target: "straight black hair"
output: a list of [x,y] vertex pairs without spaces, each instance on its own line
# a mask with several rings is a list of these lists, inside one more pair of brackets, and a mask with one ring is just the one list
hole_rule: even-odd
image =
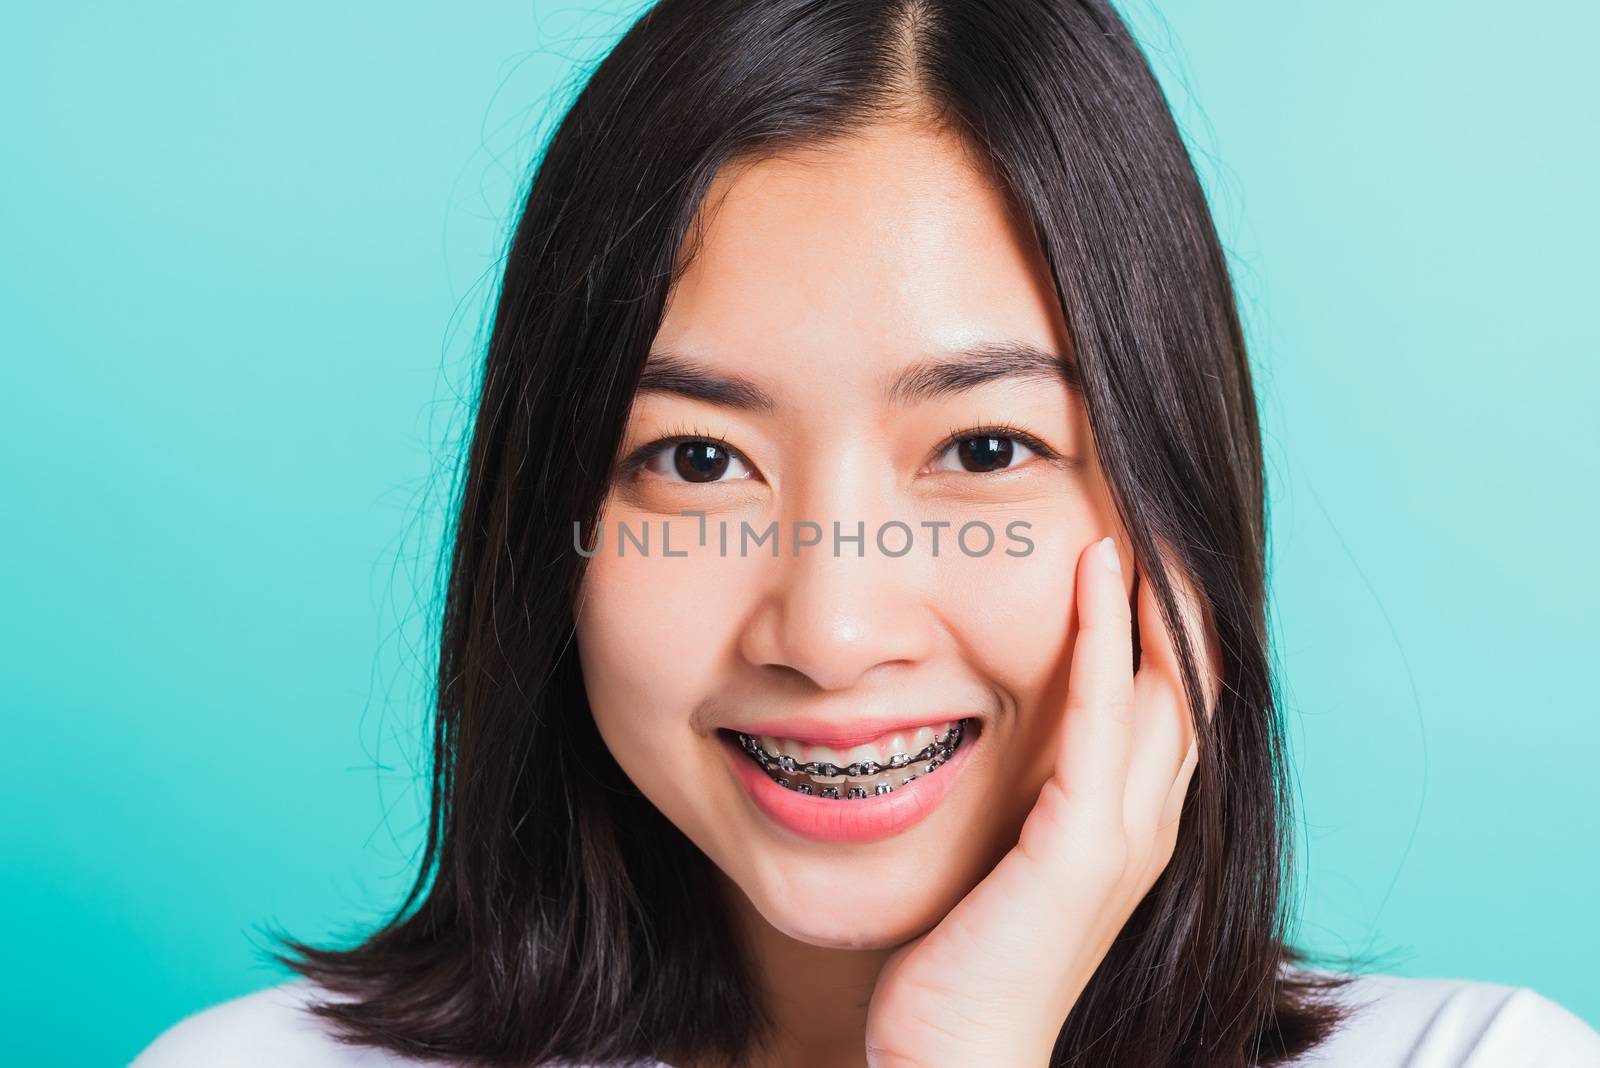
[[440,638],[428,832],[412,891],[387,922],[348,948],[320,948],[276,932],[274,957],[328,994],[312,1006],[342,1041],[466,1064],[625,1063],[679,1055],[737,1066],[753,1057],[771,1026],[751,964],[718,900],[713,864],[635,788],[611,756],[592,720],[576,655],[573,608],[585,558],[572,549],[572,521],[597,522],[638,378],[672,286],[694,254],[694,220],[720,168],[849,136],[872,122],[920,122],[956,132],[1029,220],[1050,266],[1071,336],[1097,451],[1142,574],[1154,583],[1168,626],[1177,630],[1173,589],[1156,561],[1159,540],[1204,594],[1223,654],[1224,692],[1208,720],[1191,647],[1178,635],[1199,753],[1174,858],[1130,919],[1060,1030],[1052,1066],[1273,1066],[1319,1043],[1340,1019],[1339,974],[1295,967],[1311,958],[1286,942],[1292,869],[1290,782],[1266,627],[1266,499],[1255,397],[1231,282],[1202,188],[1160,87],[1122,20],[1104,0],[662,0],[640,16],[594,71],[544,148],[506,260],[455,508]]

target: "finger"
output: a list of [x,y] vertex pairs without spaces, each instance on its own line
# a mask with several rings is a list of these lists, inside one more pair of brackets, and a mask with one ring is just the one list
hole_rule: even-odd
[[[1193,582],[1181,569],[1163,560],[1161,566],[1173,589],[1179,616],[1178,622],[1184,629],[1192,655],[1196,658],[1205,707],[1208,711],[1214,708],[1221,686],[1220,670],[1221,660],[1205,600]],[[1152,670],[1167,677],[1176,687],[1176,693],[1184,693],[1175,635],[1168,629],[1156,596],[1155,584],[1148,573],[1141,573],[1141,593],[1138,620],[1141,648],[1141,671]]]
[[[1175,638],[1162,617],[1153,580],[1141,572],[1138,620],[1141,638],[1141,669],[1135,681],[1135,694],[1162,694],[1181,733],[1181,742],[1166,752],[1165,786],[1158,785],[1159,774],[1153,765],[1143,770],[1146,803],[1159,803],[1159,809],[1144,814],[1155,821],[1145,826],[1173,833],[1198,757],[1194,726],[1184,691]],[[1222,688],[1222,664],[1217,634],[1211,622],[1209,607],[1195,582],[1179,568],[1163,560],[1164,571],[1172,585],[1180,623],[1184,628],[1196,665],[1207,716],[1214,710]]]
[[1130,609],[1120,571],[1106,562],[1116,559],[1114,540],[1094,542],[1079,555],[1075,602],[1080,622],[1073,650],[1062,732],[1056,758],[1057,782],[1078,811],[1120,831],[1132,729],[1133,676]]
[[1173,840],[1176,836],[1176,826],[1180,821],[1184,801],[1198,761],[1198,745],[1192,739],[1185,759],[1170,789],[1159,818],[1158,834],[1164,834]]
[[[1153,846],[1174,780],[1180,772],[1194,737],[1190,716],[1168,674],[1158,669],[1154,660],[1146,653],[1134,681],[1135,730],[1124,802],[1124,820],[1131,842]],[[1149,618],[1160,618],[1153,584],[1141,571],[1137,585],[1137,612],[1142,629]]]

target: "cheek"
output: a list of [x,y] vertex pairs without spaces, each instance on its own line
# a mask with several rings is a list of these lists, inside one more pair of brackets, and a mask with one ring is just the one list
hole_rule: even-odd
[[942,562],[935,595],[947,625],[963,646],[962,656],[997,684],[1017,695],[1035,689],[1062,653],[1071,609],[1076,554],[1093,529],[1093,520],[1040,523],[1022,533],[1033,545],[1014,540],[999,543],[1027,555],[1011,556],[1000,550],[973,559],[958,555]]
[[695,742],[693,713],[697,702],[714,689],[732,641],[740,583],[727,581],[728,561],[701,554],[666,559],[652,543],[652,555],[640,558],[630,544],[627,555],[619,558],[610,542],[589,564],[583,583],[577,622],[577,639],[586,691],[599,730],[619,762],[633,777],[643,752],[678,753]]
[[1092,513],[1055,516],[1049,524],[1038,523],[1025,534],[1034,544],[1028,556],[1010,557],[998,552],[982,558],[951,560],[940,577],[940,611],[961,647],[959,655],[998,692],[1004,715],[997,722],[991,757],[1003,782],[1014,785],[1018,797],[1030,804],[1050,772],[1054,735],[1059,728],[1072,647],[1077,629],[1073,605],[1077,557],[1084,547],[1103,532],[1099,519]]

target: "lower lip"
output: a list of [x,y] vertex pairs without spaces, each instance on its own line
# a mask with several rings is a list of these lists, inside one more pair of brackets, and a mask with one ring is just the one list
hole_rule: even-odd
[[856,843],[876,841],[902,832],[924,819],[956,785],[968,762],[968,754],[981,738],[978,719],[970,720],[961,743],[949,760],[930,773],[922,773],[909,784],[896,786],[891,793],[854,799],[831,799],[799,793],[776,783],[743,751],[732,731],[718,730],[718,739],[732,763],[736,775],[763,814],[780,827],[811,841]]

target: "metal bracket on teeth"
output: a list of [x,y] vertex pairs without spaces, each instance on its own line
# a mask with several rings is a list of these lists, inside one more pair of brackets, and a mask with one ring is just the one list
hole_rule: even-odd
[[894,754],[887,765],[870,760],[855,763],[842,767],[826,761],[814,761],[801,764],[790,754],[769,754],[749,735],[739,734],[741,746],[765,768],[776,768],[791,774],[801,773],[830,777],[845,775],[853,777],[869,776],[890,769],[896,770],[924,760],[929,761],[929,770],[950,759],[964,732],[964,721],[958,721],[943,739],[937,737],[915,755]]
[[[820,791],[808,782],[791,783],[779,770],[834,775],[844,773],[869,774],[897,766],[892,761],[888,766],[871,761],[861,762],[842,769],[828,762],[800,764],[787,754],[774,759],[747,736],[741,736],[742,747],[756,758],[771,779],[779,785],[802,794],[832,799],[859,799],[869,796],[864,786],[849,786],[842,798],[837,785],[822,785]],[[918,759],[931,751],[924,774],[930,773],[949,760],[960,737],[961,727],[959,723],[951,732],[945,744],[932,744],[919,753]],[[896,788],[886,782],[874,785],[873,794],[880,796],[891,792]],[[913,772],[901,780],[900,786],[908,785],[919,776]],[[900,763],[901,768],[912,761],[908,760]],[[873,768],[872,773],[861,770],[867,767]]]

